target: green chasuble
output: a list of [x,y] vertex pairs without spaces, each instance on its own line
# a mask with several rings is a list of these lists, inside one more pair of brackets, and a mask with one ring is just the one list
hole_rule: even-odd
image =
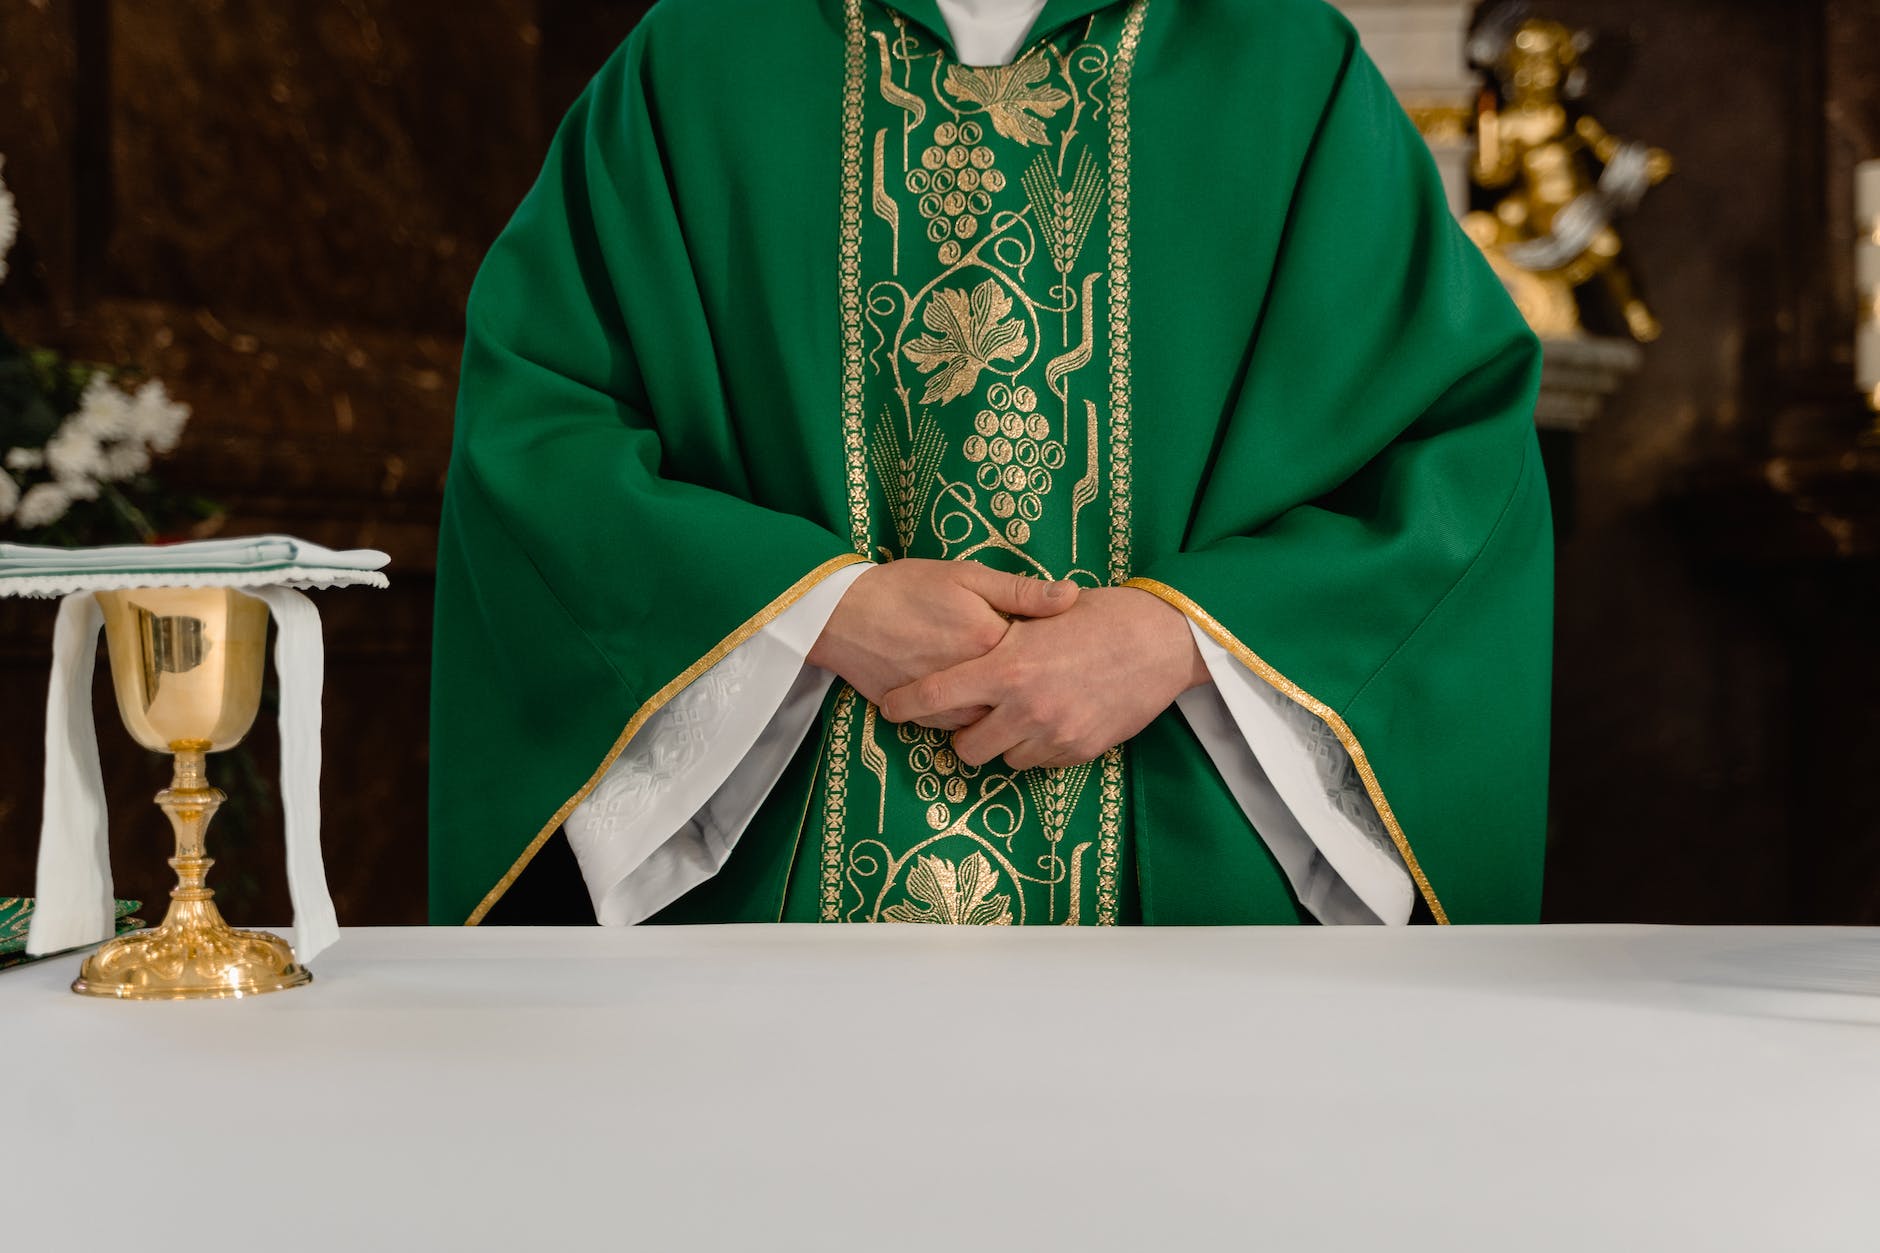
[[[486,258],[473,292],[439,558],[431,765],[431,897],[435,922],[479,922],[648,720],[687,686],[843,565],[916,555],[1143,590],[1169,601],[1257,678],[1335,735],[1430,917],[1443,922],[1531,922],[1538,916],[1545,806],[1551,602],[1551,524],[1532,419],[1539,346],[1450,212],[1427,149],[1341,16],[1318,0],[1049,0],[1011,66],[960,65],[933,0],[662,0],[595,78],[561,125],[540,179]],[[961,764],[944,733],[895,724],[838,681],[813,730],[718,874],[663,914],[670,919],[1103,924],[1291,922],[1304,918],[1290,885],[1179,711],[1078,768],[1017,772]]]

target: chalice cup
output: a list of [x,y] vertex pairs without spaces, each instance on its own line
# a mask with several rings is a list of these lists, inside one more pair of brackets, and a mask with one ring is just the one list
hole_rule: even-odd
[[162,925],[112,939],[86,960],[72,990],[85,995],[147,1000],[243,997],[304,985],[312,978],[285,940],[266,932],[233,929],[223,919],[204,880],[213,861],[205,855],[204,831],[226,794],[208,784],[205,755],[238,745],[257,716],[264,670],[269,612],[265,602],[231,588],[149,588],[95,593],[102,610],[118,710],[133,737],[146,748],[174,756],[172,783],[154,798],[174,828],[176,884]]

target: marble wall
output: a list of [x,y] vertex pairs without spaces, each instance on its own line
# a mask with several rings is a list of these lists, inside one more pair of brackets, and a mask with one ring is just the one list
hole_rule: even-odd
[[[333,885],[346,922],[411,922],[423,918],[424,758],[431,555],[447,453],[463,301],[481,252],[528,185],[559,113],[644,6],[592,0],[12,0],[0,6],[0,148],[27,230],[0,300],[0,320],[14,335],[152,369],[195,407],[196,418],[170,475],[228,504],[231,531],[289,530],[328,542],[377,544],[394,554],[394,590],[326,597],[331,663],[326,811]],[[1603,32],[1595,108],[1612,129],[1663,144],[1683,163],[1629,231],[1668,333],[1603,421],[1550,447],[1562,525],[1553,848],[1548,910],[1553,919],[1880,921],[1880,832],[1858,786],[1876,752],[1875,541],[1855,509],[1827,519],[1768,487],[1770,458],[1830,446],[1848,417],[1833,385],[1853,302],[1828,206],[1855,157],[1880,153],[1879,17],[1857,0],[1768,5],[1757,0],[1555,0],[1549,12]],[[15,750],[0,760],[0,895],[29,889],[38,809],[38,733],[50,615],[44,606],[0,605],[0,710]],[[137,809],[162,781],[160,762],[106,733],[122,887],[150,900],[166,888],[162,819]],[[249,919],[285,918],[277,823],[266,804],[224,867]],[[264,773],[274,748],[265,728],[253,740]]]

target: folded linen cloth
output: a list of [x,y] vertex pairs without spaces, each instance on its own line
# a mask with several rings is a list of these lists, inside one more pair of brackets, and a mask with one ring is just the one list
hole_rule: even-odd
[[0,543],[0,596],[59,596],[75,592],[150,586],[254,586],[274,584],[293,587],[358,584],[384,588],[389,581],[378,571],[390,561],[385,553],[368,549],[338,551],[282,534],[155,545],[124,545],[75,549]]

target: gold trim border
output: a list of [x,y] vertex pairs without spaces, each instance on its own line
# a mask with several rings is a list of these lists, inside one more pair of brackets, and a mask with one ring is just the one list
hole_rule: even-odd
[[863,220],[861,206],[862,174],[861,168],[866,40],[861,0],[845,0],[845,66],[842,111],[841,188],[839,211],[839,304],[841,345],[843,356],[841,407],[846,482],[851,524],[851,541],[859,555],[870,552],[870,507],[864,434],[864,345],[861,308],[860,273]]
[[1291,681],[1246,646],[1218,620],[1185,595],[1160,581],[1136,576],[1121,584],[1153,594],[1183,613],[1269,685],[1326,723],[1352,758],[1368,794],[1419,891],[1438,925],[1449,925],[1449,919],[1388,802],[1360,741],[1338,713]]
[[825,771],[819,889],[819,919],[825,923],[840,923],[842,851],[846,844],[847,791],[849,768],[849,738],[857,692],[845,682],[833,708],[828,738],[831,749],[822,765]]
[[1109,83],[1109,258],[1111,268],[1109,298],[1110,341],[1107,347],[1110,371],[1110,582],[1117,585],[1128,575],[1131,564],[1132,500],[1132,396],[1130,195],[1132,174],[1130,89],[1136,51],[1140,41],[1148,0],[1134,0],[1126,14]]
[[[1130,234],[1132,161],[1129,87],[1149,0],[1135,0],[1126,12],[1109,83],[1108,161],[1109,171],[1108,245],[1110,266],[1108,354],[1110,379],[1109,579],[1112,584],[1122,584],[1130,569],[1133,513],[1131,486],[1132,468],[1131,239]],[[1099,859],[1097,882],[1097,925],[1114,925],[1118,922],[1121,807],[1125,773],[1122,747],[1117,745],[1104,753],[1100,774]]]
[[659,690],[636,710],[614,743],[583,786],[556,810],[505,874],[500,878],[469,916],[464,925],[476,927],[503,896],[541,848],[579,804],[590,794],[644,724],[684,689],[836,571],[868,560],[857,554],[842,554],[820,564],[713,647],[710,651]]
[[1118,871],[1121,853],[1121,811],[1124,782],[1124,750],[1119,744],[1105,751],[1101,760],[1096,925],[1115,926],[1119,921]]

